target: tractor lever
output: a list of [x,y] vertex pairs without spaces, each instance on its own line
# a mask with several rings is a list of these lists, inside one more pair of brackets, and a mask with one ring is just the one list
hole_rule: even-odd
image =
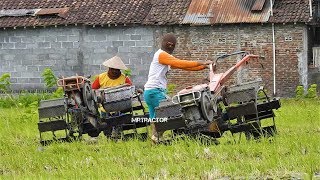
[[216,63],[219,59],[223,59],[226,58],[230,56],[241,54],[248,54],[248,52],[244,51],[237,51],[239,52],[234,52],[230,54],[225,54],[218,57],[217,56]]

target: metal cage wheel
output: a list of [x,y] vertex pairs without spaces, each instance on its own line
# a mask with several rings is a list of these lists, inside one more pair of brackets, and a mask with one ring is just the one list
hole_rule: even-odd
[[87,133],[90,137],[98,137],[100,133],[101,132],[97,130],[95,131],[91,131]]
[[202,92],[202,94],[200,98],[200,103],[202,115],[203,115],[204,119],[210,122],[213,120],[215,112],[214,111],[213,106],[211,101],[212,101],[211,97],[209,96],[211,95],[207,93],[209,92]]
[[84,104],[87,108],[88,110],[94,114],[97,114],[97,112],[96,97],[89,83],[85,83],[83,87],[83,98]]
[[[83,132],[82,121],[83,121],[82,117],[83,118],[81,113],[79,112],[72,112],[74,113],[69,113],[68,116],[68,124],[69,136],[71,137],[77,137],[80,138],[82,136]],[[75,135],[75,133],[78,133],[78,135],[76,136]]]

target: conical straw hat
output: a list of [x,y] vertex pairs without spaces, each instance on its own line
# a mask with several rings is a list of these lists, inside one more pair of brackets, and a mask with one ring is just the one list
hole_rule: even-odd
[[104,63],[103,61],[103,65],[110,68],[119,69],[125,70],[128,69],[123,62],[120,57],[116,56],[112,57],[113,58],[106,60]]

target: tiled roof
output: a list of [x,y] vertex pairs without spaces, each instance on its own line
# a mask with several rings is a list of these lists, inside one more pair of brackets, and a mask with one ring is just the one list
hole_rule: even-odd
[[308,17],[310,17],[309,0],[275,0],[273,8],[273,16],[270,17],[269,22],[278,23],[297,22],[309,22],[312,20]]
[[[78,24],[91,25],[124,24],[128,25],[133,24],[148,24],[153,25],[176,24],[197,24],[244,23],[271,22],[277,23],[292,22],[310,22],[309,15],[309,0],[274,0],[273,16],[269,17],[269,12],[270,0],[1,0],[0,7],[0,27],[46,26],[55,25]],[[34,14],[29,13],[24,16],[16,16],[17,14],[30,11],[34,10]],[[6,13],[12,15],[7,17]]]
[[31,26],[42,26],[66,24],[82,24],[93,25],[116,24],[129,24],[142,23],[149,12],[151,8],[150,0],[2,0],[0,6],[0,10],[13,9],[30,9],[53,8],[60,8],[69,7],[69,12],[66,13],[64,17],[48,15],[36,16],[5,17],[0,17],[0,27],[8,27]]
[[152,7],[148,15],[144,21],[144,24],[181,24],[182,21],[187,11],[190,4],[191,0],[152,0]]

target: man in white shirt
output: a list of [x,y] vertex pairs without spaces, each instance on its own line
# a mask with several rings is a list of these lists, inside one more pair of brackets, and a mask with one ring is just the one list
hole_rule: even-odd
[[[156,118],[155,108],[159,106],[160,101],[166,99],[166,95],[167,81],[166,75],[170,68],[177,69],[181,69],[191,71],[197,71],[205,69],[208,65],[212,63],[212,61],[195,61],[181,60],[171,55],[175,49],[176,41],[176,37],[171,33],[170,33],[163,36],[161,44],[161,48],[155,53],[149,69],[148,81],[144,86],[145,91],[144,92],[144,98],[148,106],[149,110],[149,118]],[[163,131],[158,134],[153,123],[152,125],[152,136],[151,138],[153,142],[158,143],[158,140],[162,138]]]

